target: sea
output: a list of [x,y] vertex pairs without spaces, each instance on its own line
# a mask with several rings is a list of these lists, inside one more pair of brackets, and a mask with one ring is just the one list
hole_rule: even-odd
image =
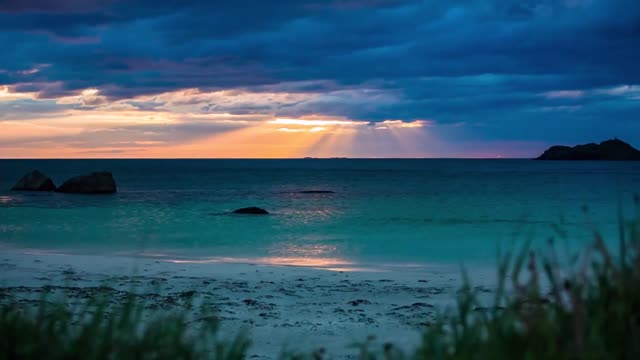
[[[638,214],[633,197],[640,192],[640,162],[542,161],[518,159],[477,160],[447,159],[340,159],[237,160],[233,159],[101,160],[0,160],[0,251],[14,251],[156,257],[173,261],[257,263],[339,269],[359,268],[408,267],[427,264],[494,264],[499,256],[528,247],[542,251],[552,248],[562,255],[569,257],[592,243],[597,230],[614,249],[619,238],[620,219]],[[9,191],[16,181],[33,168],[42,171],[60,185],[66,178],[94,171],[111,171],[117,183],[118,193],[111,195],[82,195]],[[269,211],[270,215],[235,215],[232,210],[256,205]],[[328,193],[303,193],[322,190]]]

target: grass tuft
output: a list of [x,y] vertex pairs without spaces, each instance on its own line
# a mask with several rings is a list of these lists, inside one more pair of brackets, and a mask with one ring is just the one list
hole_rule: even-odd
[[40,301],[36,311],[28,311],[12,305],[5,305],[0,310],[0,359],[230,359],[244,359],[250,342],[241,334],[231,341],[222,341],[217,338],[219,322],[214,316],[203,317],[196,323],[188,321],[186,312],[145,319],[143,307],[136,301],[134,296],[129,296],[122,306],[112,309],[107,306],[108,302],[102,299],[90,301],[79,309],[72,311],[65,306],[45,301]]
[[[444,316],[424,333],[421,345],[412,356],[417,359],[602,359],[640,359],[640,216],[627,223],[620,219],[619,254],[613,256],[599,232],[591,225],[594,241],[575,268],[567,270],[560,267],[552,242],[548,254],[541,255],[528,251],[528,245],[515,257],[508,253],[498,265],[498,286],[493,306],[486,311],[476,311],[482,308],[472,288],[466,284],[459,294],[457,305],[453,312]],[[523,280],[523,272],[527,279]]]

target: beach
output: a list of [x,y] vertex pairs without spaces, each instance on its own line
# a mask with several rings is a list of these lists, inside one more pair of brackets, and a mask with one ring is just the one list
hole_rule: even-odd
[[[232,337],[245,332],[252,340],[249,357],[274,358],[283,353],[310,353],[323,347],[330,358],[348,358],[358,355],[353,344],[365,342],[371,335],[378,346],[388,342],[405,351],[413,351],[420,342],[420,334],[454,303],[465,270],[481,299],[476,311],[485,311],[495,296],[496,264],[500,254],[519,249],[528,239],[533,250],[546,250],[552,237],[562,261],[594,241],[588,218],[592,218],[609,246],[617,244],[618,210],[631,211],[634,192],[640,183],[640,168],[637,164],[580,162],[537,162],[526,160],[424,160],[355,159],[291,160],[0,160],[0,234],[0,292],[3,302],[34,309],[41,299],[66,303],[76,309],[91,299],[107,298],[111,307],[121,304],[131,293],[148,317],[186,310],[191,325],[213,315],[221,321],[221,336]],[[91,195],[9,191],[15,180],[31,169],[41,169],[57,184],[73,175],[108,169],[118,183],[117,194]],[[234,215],[233,210],[256,205],[269,211],[269,215]]]
[[[301,266],[281,266],[245,263],[219,262],[200,263],[180,262],[146,257],[86,255],[5,250],[0,260],[3,275],[0,284],[1,301],[11,301],[25,308],[35,308],[44,295],[48,301],[59,301],[72,305],[103,297],[113,304],[123,303],[129,293],[135,293],[148,312],[148,316],[175,311],[186,311],[195,323],[203,315],[198,305],[202,304],[221,320],[221,335],[231,337],[242,332],[251,336],[252,344],[248,356],[255,358],[274,358],[285,352],[294,353],[315,351],[322,348],[333,358],[348,358],[357,356],[357,349],[350,346],[366,341],[371,335],[375,337],[375,345],[390,342],[402,349],[413,349],[419,342],[422,329],[434,321],[438,312],[453,304],[460,281],[460,268],[453,266],[410,267],[402,270],[379,270],[356,269],[352,271],[319,269]],[[472,277],[479,293],[489,297],[493,290],[494,277],[489,268],[485,272],[475,271]]]

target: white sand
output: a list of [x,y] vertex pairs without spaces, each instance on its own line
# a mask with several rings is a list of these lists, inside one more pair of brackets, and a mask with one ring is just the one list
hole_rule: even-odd
[[[30,306],[46,292],[53,296],[64,296],[68,302],[81,301],[97,293],[96,287],[107,284],[114,297],[126,290],[144,294],[145,305],[165,311],[182,308],[187,298],[195,303],[206,301],[223,321],[222,333],[232,335],[243,329],[248,330],[253,342],[248,356],[254,357],[275,358],[284,351],[310,352],[323,346],[333,358],[349,358],[358,353],[348,345],[363,341],[370,335],[375,336],[377,345],[389,341],[404,349],[412,349],[419,342],[420,329],[432,322],[438,311],[451,304],[460,283],[460,266],[418,266],[379,268],[375,271],[360,269],[353,271],[332,271],[299,266],[279,266],[259,264],[221,262],[203,263],[175,262],[147,257],[74,255],[28,252],[3,249],[0,259],[0,293],[10,294],[11,299]],[[491,269],[475,269],[471,274],[474,285],[479,286],[490,296],[495,275]]]

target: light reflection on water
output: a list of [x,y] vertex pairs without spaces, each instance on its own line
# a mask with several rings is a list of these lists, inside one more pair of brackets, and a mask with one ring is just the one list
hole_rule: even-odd
[[356,263],[350,260],[337,256],[338,250],[336,246],[323,244],[308,244],[302,245],[290,243],[280,243],[274,245],[270,252],[276,255],[271,256],[250,258],[251,257],[214,257],[183,259],[177,259],[169,254],[165,254],[154,252],[144,253],[140,255],[156,258],[166,257],[165,261],[181,264],[203,264],[226,263],[235,263],[252,264],[270,266],[286,266],[303,267],[327,270],[332,271],[381,271],[377,269],[362,267],[358,267]]
[[326,244],[305,244],[283,243],[276,243],[268,250],[273,256],[278,257],[335,257],[338,252],[337,246]]
[[375,269],[370,269],[351,266],[355,263],[344,259],[336,258],[312,257],[272,257],[250,258],[220,257],[211,257],[213,258],[195,259],[167,259],[164,261],[180,264],[204,264],[227,263],[237,263],[252,264],[270,266],[287,266],[304,267],[327,270],[334,271],[379,271]]
[[[212,257],[195,259],[191,258],[180,259],[176,258],[172,254],[157,252],[143,252],[139,253],[121,252],[121,253],[112,254],[117,257],[135,257],[152,258],[161,261],[176,264],[244,264],[267,266],[294,267],[301,267],[319,270],[338,272],[385,272],[390,271],[391,267],[387,268],[369,266],[365,266],[346,259],[338,258],[316,257],[266,257],[254,258],[232,257]],[[73,256],[74,252],[48,250],[44,249],[30,249],[19,252],[24,255],[67,256]],[[0,243],[0,249],[5,248],[4,244]],[[11,249],[11,247],[6,247],[7,249]]]

